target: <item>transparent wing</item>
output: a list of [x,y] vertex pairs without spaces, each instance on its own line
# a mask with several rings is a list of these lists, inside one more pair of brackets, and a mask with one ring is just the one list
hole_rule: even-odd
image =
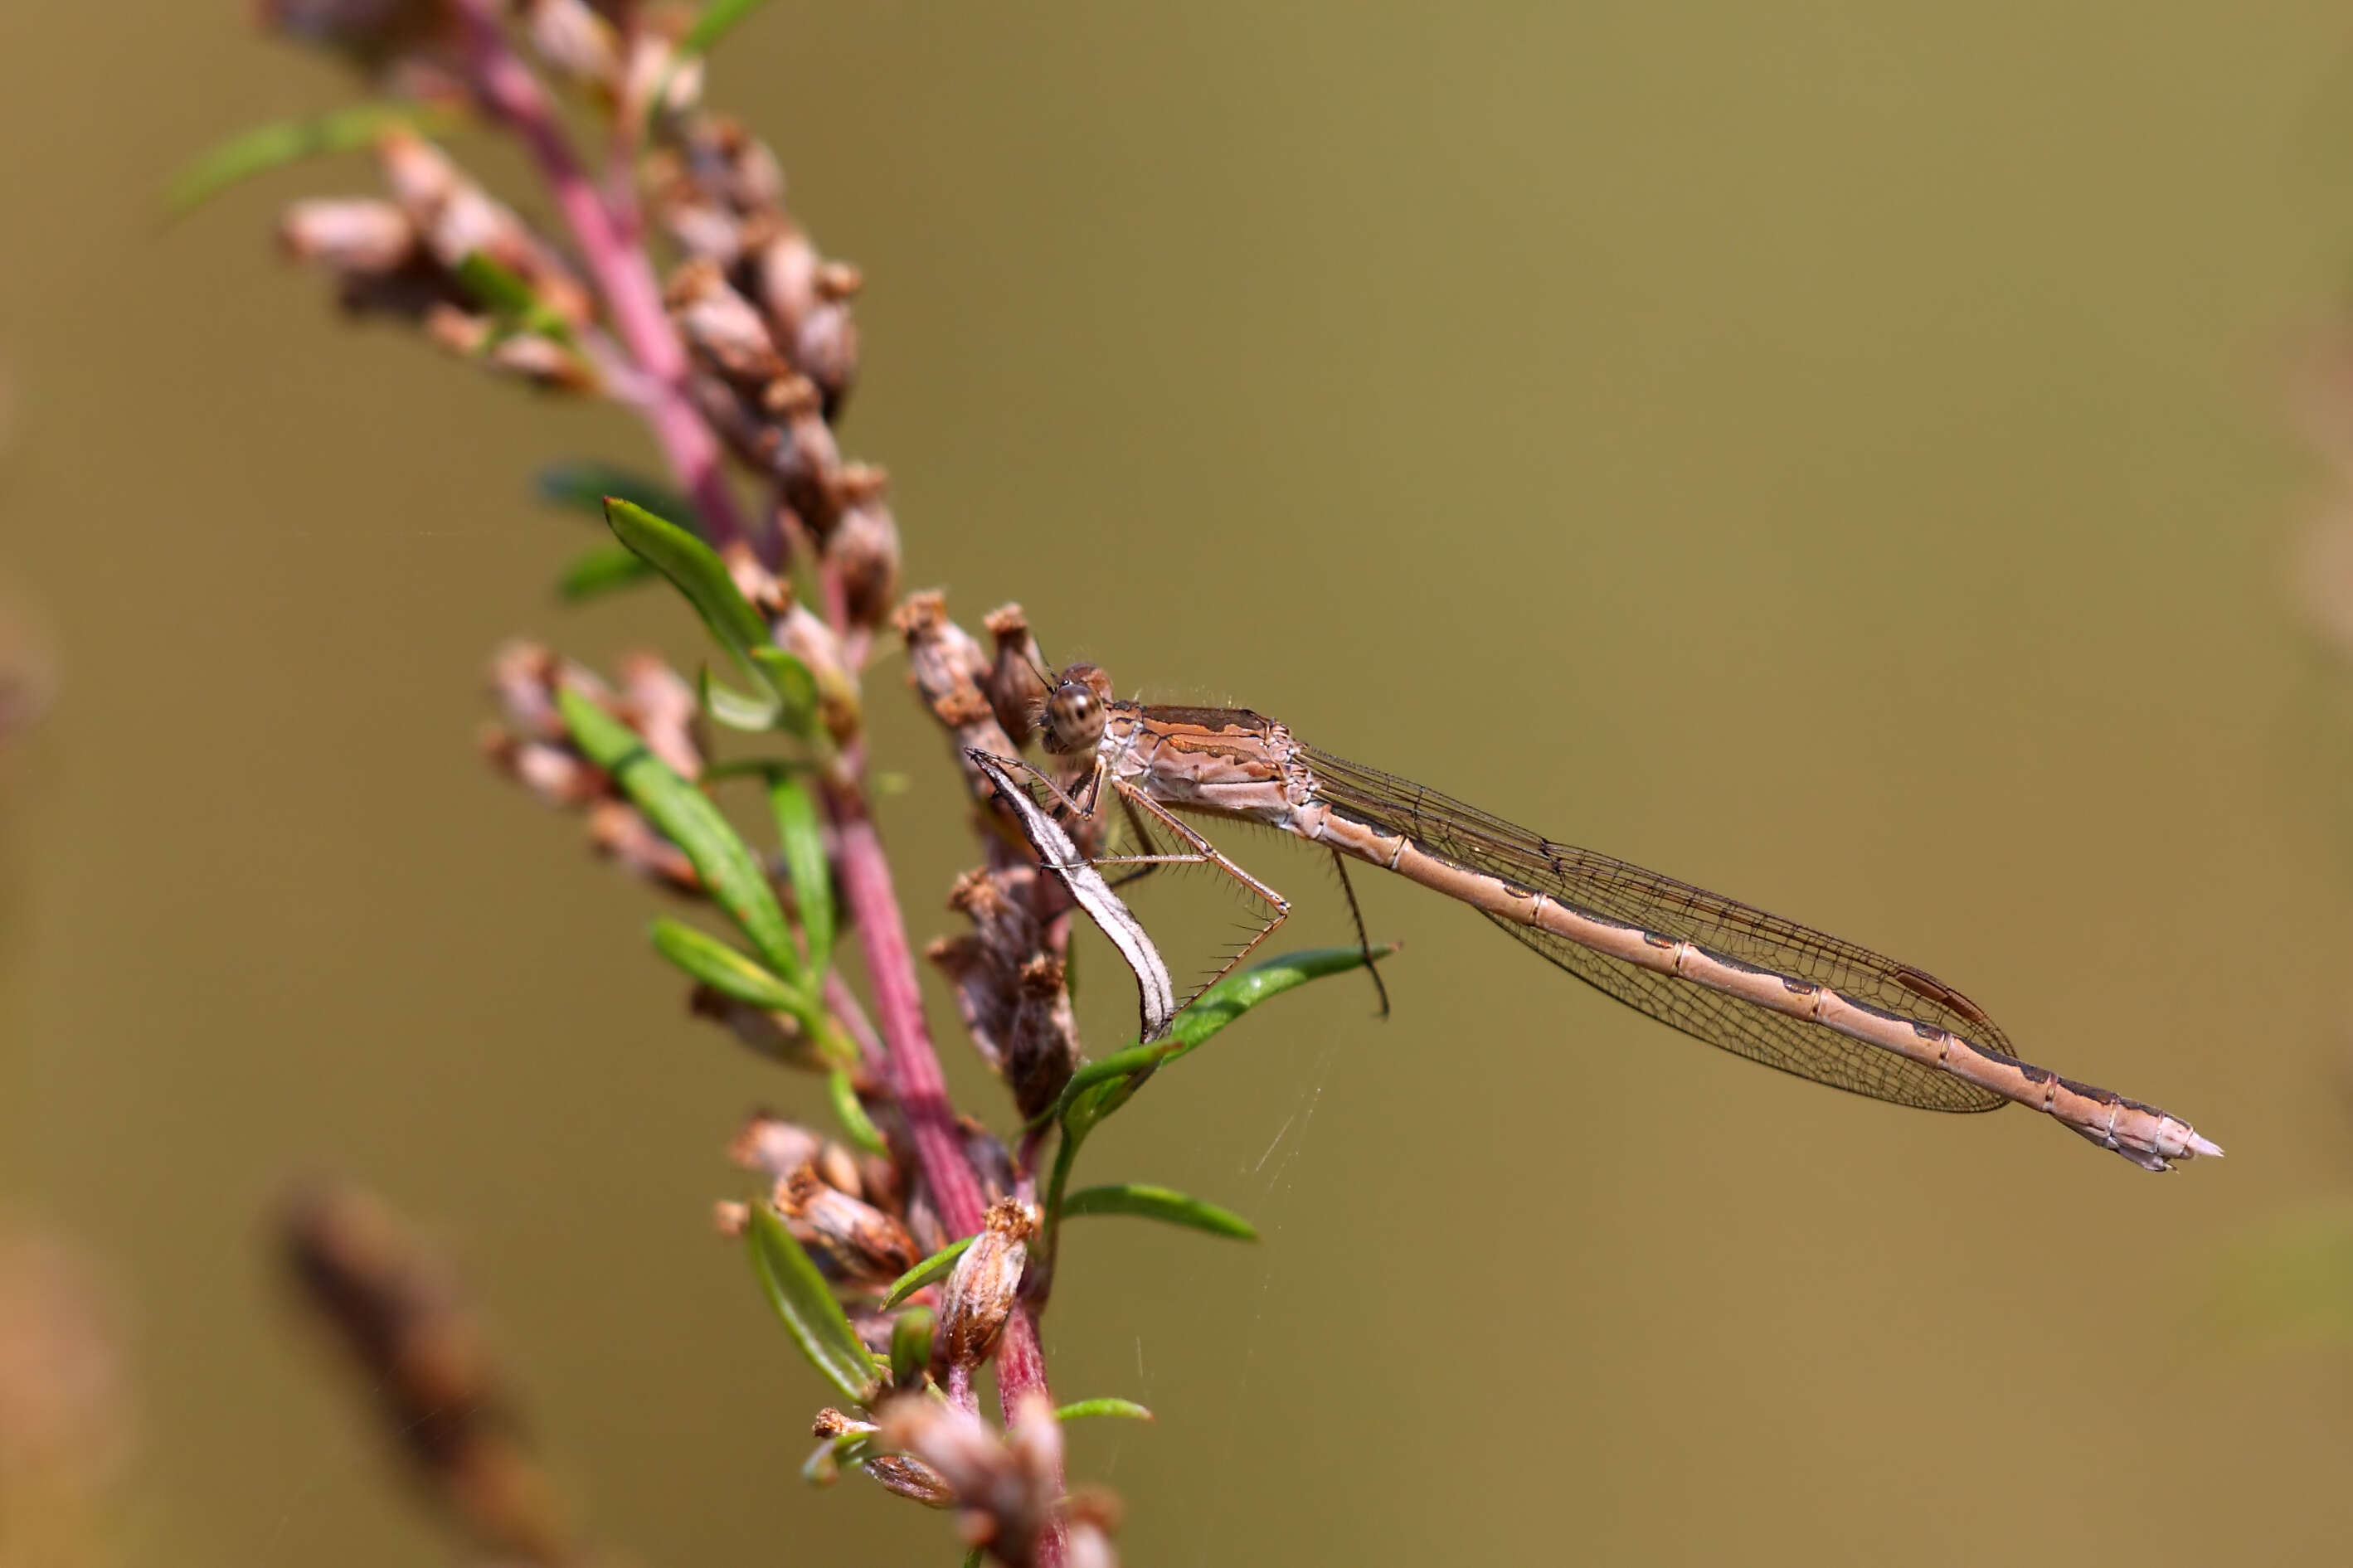
[[[1532,889],[1591,916],[1699,947],[1720,959],[1827,987],[1883,1014],[1933,1026],[2005,1056],[2016,1056],[2001,1030],[1968,998],[1926,972],[1787,919],[1630,864],[1551,840],[1422,786],[1302,745],[1320,795],[1334,809],[1388,833],[1406,835],[1434,854]],[[1549,932],[1498,918],[1495,923],[1558,967],[1631,1007],[1710,1045],[1810,1080],[1894,1103],[1943,1111],[1989,1111],[2008,1102],[2000,1095],[1809,1022],[1588,949]]]

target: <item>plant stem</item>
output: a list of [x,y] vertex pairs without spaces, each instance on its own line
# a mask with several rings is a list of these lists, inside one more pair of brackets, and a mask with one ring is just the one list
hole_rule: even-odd
[[501,26],[495,0],[453,0],[466,34],[475,85],[490,109],[512,127],[531,153],[606,304],[615,331],[651,383],[644,409],[654,436],[694,500],[712,543],[723,546],[744,536],[744,523],[725,479],[721,446],[687,395],[688,361],[683,346],[670,325],[650,261],[617,226],[614,214],[582,168],[555,120],[549,100],[525,62],[513,51]]
[[[1006,1321],[996,1354],[1002,1420],[1009,1426],[1020,1402],[1032,1391],[1052,1404],[1033,1302],[1021,1300]],[[1035,1560],[1039,1568],[1060,1568],[1065,1558],[1066,1539],[1060,1521],[1051,1521],[1039,1542]],[[1059,1497],[1064,1485],[1060,1463],[1057,1458],[1050,1491]]]
[[829,781],[822,793],[837,835],[839,868],[874,994],[876,1021],[885,1047],[885,1072],[892,1092],[909,1125],[919,1163],[942,1220],[953,1237],[969,1236],[979,1231],[987,1206],[980,1184],[965,1153],[922,1006],[917,977],[886,858],[861,795],[845,781]]

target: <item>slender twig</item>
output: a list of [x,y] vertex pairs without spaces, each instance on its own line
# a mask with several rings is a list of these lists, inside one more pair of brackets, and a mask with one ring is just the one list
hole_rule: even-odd
[[[1036,1315],[1037,1307],[1026,1300],[1018,1304],[1007,1321],[996,1354],[1001,1414],[1008,1428],[1023,1398],[1032,1391],[1052,1402]],[[1050,1521],[1046,1534],[1039,1542],[1036,1560],[1041,1568],[1058,1568],[1064,1559],[1064,1531],[1058,1520]],[[1060,1455],[1055,1456],[1050,1492],[1059,1496],[1064,1484]]]
[[838,781],[825,790],[826,805],[838,837],[839,868],[875,997],[877,1022],[885,1045],[887,1079],[909,1126],[920,1164],[943,1223],[955,1237],[978,1232],[987,1203],[965,1152],[923,1009],[913,962],[886,858],[861,796]]

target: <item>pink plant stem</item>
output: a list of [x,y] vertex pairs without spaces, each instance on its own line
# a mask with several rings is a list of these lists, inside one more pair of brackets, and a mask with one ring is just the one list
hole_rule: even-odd
[[514,130],[531,153],[603,297],[615,331],[653,385],[643,409],[658,442],[693,499],[711,543],[723,546],[744,536],[744,525],[726,479],[718,440],[692,405],[686,388],[690,368],[685,351],[670,322],[649,260],[616,223],[614,214],[580,165],[556,121],[547,97],[525,63],[512,51],[498,19],[496,0],[453,0],[466,30],[475,83],[487,105]]
[[827,805],[838,836],[838,867],[857,928],[875,1000],[876,1022],[886,1046],[885,1072],[892,1092],[907,1121],[918,1160],[942,1220],[954,1237],[976,1234],[984,1217],[987,1201],[965,1152],[922,1007],[914,965],[884,853],[862,801],[847,784],[836,784],[826,790]]
[[[1052,1405],[1033,1302],[1022,1300],[1008,1319],[996,1351],[1001,1415],[1008,1428],[1023,1398],[1033,1391]],[[1060,1521],[1053,1521],[1039,1542],[1035,1560],[1039,1568],[1059,1568],[1065,1559],[1065,1535]],[[1050,1490],[1059,1497],[1064,1485],[1060,1458],[1056,1458]]]

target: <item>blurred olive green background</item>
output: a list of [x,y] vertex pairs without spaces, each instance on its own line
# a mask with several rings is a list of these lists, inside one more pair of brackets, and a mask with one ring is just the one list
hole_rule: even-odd
[[[2189,1115],[2231,1159],[2154,1180],[2025,1113],[1942,1120],[1839,1096],[1720,1058],[1587,994],[1471,916],[1403,886],[1360,878],[1376,932],[1405,939],[1386,1026],[1353,981],[1288,998],[1166,1079],[1090,1150],[1092,1174],[1178,1185],[1261,1221],[1256,1249],[1127,1224],[1074,1232],[1049,1330],[1058,1391],[1144,1399],[1159,1424],[1074,1432],[1072,1469],[1126,1496],[1130,1562],[2074,1563],[2131,1550],[2232,1563],[2307,1561],[2353,1527],[2353,1382],[2319,1357],[2247,1358],[2196,1331],[2221,1250],[2270,1215],[2353,1184],[2344,1064],[2353,1009],[2353,708],[2291,612],[2285,543],[2318,481],[2284,412],[2291,369],[2353,260],[2353,11],[2039,1],[1967,6],[815,6],[779,0],[730,42],[712,89],[776,144],[819,242],[867,271],[865,371],[844,446],[892,468],[912,583],[945,584],[964,618],[1018,596],[1057,659],[1090,656],[1157,700],[1247,701],[1335,750],[1915,959],[1968,988],[2036,1059]],[[269,1285],[259,1216],[290,1172],[333,1167],[373,1182],[454,1241],[597,1535],[652,1564],[955,1560],[947,1525],[860,1484],[812,1495],[794,1477],[820,1394],[705,1218],[736,1184],[718,1148],[749,1105],[815,1106],[687,1019],[639,931],[657,905],[476,761],[484,656],[517,631],[591,658],[694,640],[660,596],[566,614],[546,585],[588,531],[528,502],[530,472],[559,456],[649,457],[626,418],[518,395],[389,331],[348,330],[267,242],[282,201],[374,184],[357,160],[276,174],[173,226],[157,218],[165,176],[227,132],[344,99],[323,63],[257,40],[231,4],[0,7],[0,345],[17,405],[0,473],[0,567],[41,608],[63,677],[59,706],[7,764],[1,1174],[111,1259],[137,1302],[146,1562],[410,1564],[441,1553]],[[879,763],[913,781],[884,811],[919,940],[968,851],[943,748],[889,663],[873,684]],[[1302,905],[1301,940],[1332,941],[1342,917],[1315,861],[1261,838],[1240,847]],[[1126,1001],[1090,996],[1103,1049]]]

